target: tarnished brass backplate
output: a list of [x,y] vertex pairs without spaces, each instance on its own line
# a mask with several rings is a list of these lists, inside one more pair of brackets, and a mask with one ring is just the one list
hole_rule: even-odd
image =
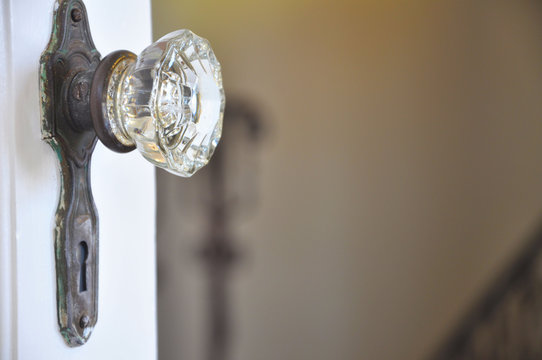
[[56,267],[58,320],[60,331],[69,346],[78,346],[84,344],[89,338],[97,320],[98,302],[98,219],[90,184],[90,162],[97,138],[92,126],[88,106],[91,77],[100,60],[100,56],[93,43],[90,33],[86,10],[81,0],[58,0],[55,7],[51,39],[40,60],[40,87],[42,116],[41,120],[42,138],[50,144],[59,159],[60,167],[60,196],[55,218],[54,239]]

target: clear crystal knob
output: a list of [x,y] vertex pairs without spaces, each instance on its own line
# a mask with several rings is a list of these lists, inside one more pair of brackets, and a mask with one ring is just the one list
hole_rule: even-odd
[[221,137],[225,99],[220,66],[208,41],[187,30],[179,30],[166,35],[145,49],[138,57],[126,50],[113,53],[104,58],[97,69],[92,82],[92,93],[99,89],[98,97],[101,103],[98,107],[93,107],[91,93],[91,111],[95,129],[100,122],[102,131],[96,130],[99,137],[107,146],[121,152],[131,150],[135,146],[148,161],[177,175],[188,177],[208,163]]

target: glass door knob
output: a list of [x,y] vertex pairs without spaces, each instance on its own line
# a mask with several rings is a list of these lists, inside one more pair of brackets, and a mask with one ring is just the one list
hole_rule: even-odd
[[90,92],[90,110],[93,126],[99,139],[109,148],[118,152],[127,152],[137,148],[142,155],[153,164],[179,176],[188,177],[208,163],[221,137],[225,99],[220,66],[208,41],[187,30],[180,30],[168,34],[149,46],[138,56],[128,51],[117,51],[110,54],[101,61],[93,75]]

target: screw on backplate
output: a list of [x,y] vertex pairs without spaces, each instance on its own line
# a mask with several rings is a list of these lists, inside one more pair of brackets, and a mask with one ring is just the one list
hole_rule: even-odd
[[89,326],[90,321],[89,317],[87,315],[83,315],[80,319],[80,320],[79,324],[82,329],[84,329]]
[[73,87],[72,91],[72,95],[75,99],[79,101],[83,100],[88,93],[89,89],[89,86],[87,82],[79,82]]
[[80,9],[76,8],[74,8],[71,12],[71,17],[74,22],[78,22],[82,20],[82,13]]

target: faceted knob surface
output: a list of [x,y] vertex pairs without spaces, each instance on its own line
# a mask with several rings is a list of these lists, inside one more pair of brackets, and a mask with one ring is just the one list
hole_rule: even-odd
[[135,146],[148,161],[177,175],[188,177],[208,163],[221,137],[225,99],[220,66],[208,41],[187,30],[179,30],[165,36],[145,49],[136,59],[134,55],[118,57],[111,69],[106,86],[105,108],[104,115],[116,140],[126,146]]

